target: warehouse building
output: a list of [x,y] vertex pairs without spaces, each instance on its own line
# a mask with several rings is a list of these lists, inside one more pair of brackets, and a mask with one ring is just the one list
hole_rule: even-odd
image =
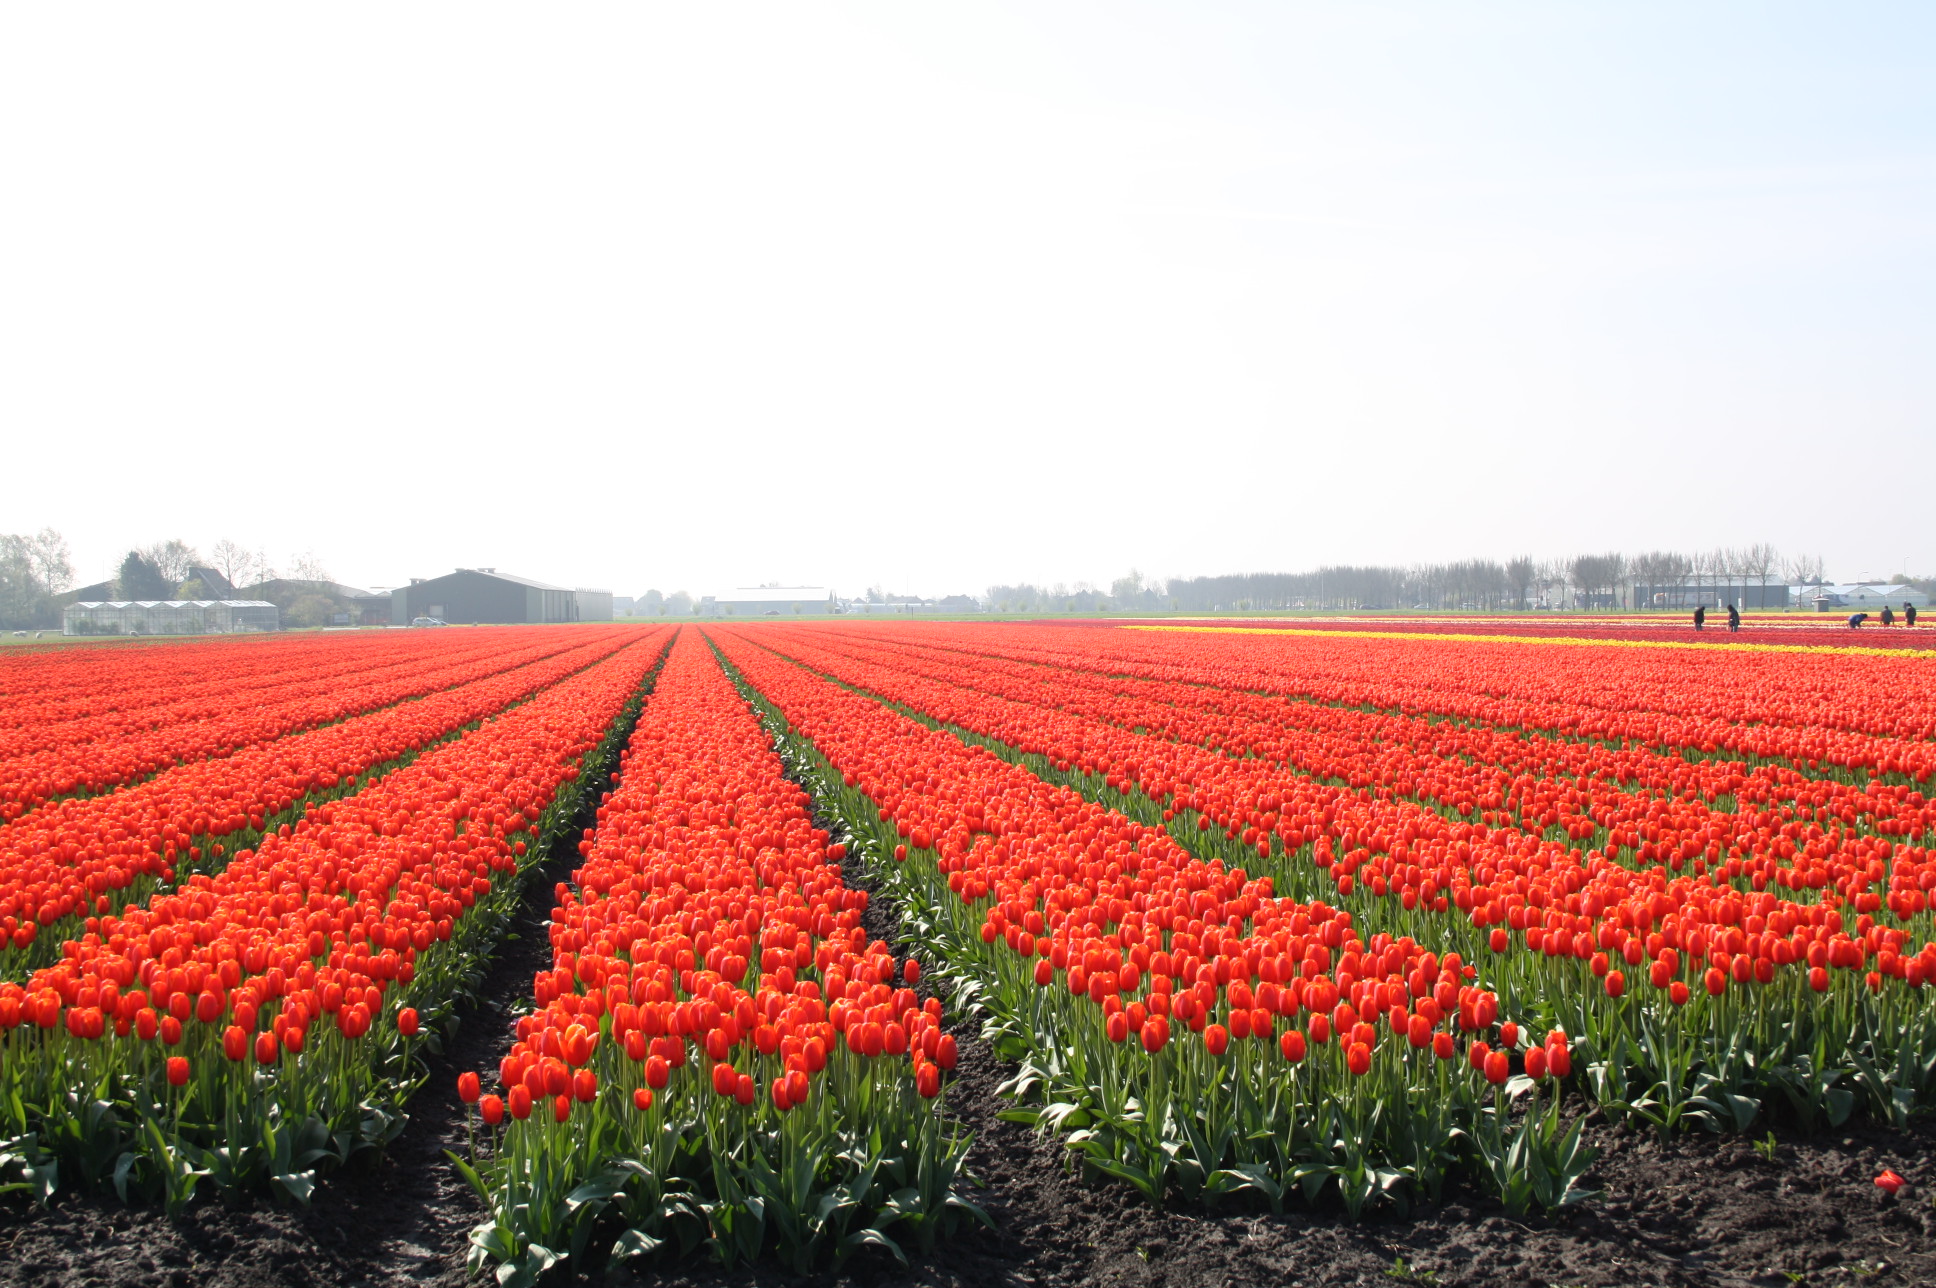
[[418,618],[430,618],[453,624],[556,623],[584,620],[580,610],[578,591],[500,572],[493,568],[460,569],[439,578],[416,579],[391,591],[390,624],[407,626]]
[[273,603],[261,600],[221,600],[111,601],[79,601],[66,606],[63,615],[63,635],[177,635],[222,633],[271,632],[280,629],[279,611]]
[[1839,585],[1831,584],[1807,588],[1806,601],[1819,611],[1829,612],[1859,610],[1878,613],[1884,605],[1897,609],[1913,604],[1920,612],[1930,607],[1930,595],[1907,585],[1871,582]]
[[739,588],[703,598],[699,610],[703,616],[782,616],[827,614],[834,611],[833,594],[825,587],[761,587],[757,588]]
[[615,606],[613,593],[609,590],[578,588],[574,591],[578,606],[578,620],[608,622],[614,620]]

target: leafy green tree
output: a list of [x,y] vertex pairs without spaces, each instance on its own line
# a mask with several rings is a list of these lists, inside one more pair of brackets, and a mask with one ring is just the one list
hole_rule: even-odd
[[0,534],[0,625],[10,629],[58,627],[61,617],[57,596],[72,584],[73,573],[66,543],[59,533],[49,527],[36,534]]
[[306,593],[295,598],[286,611],[284,617],[286,624],[296,627],[313,627],[326,625],[337,610],[334,600],[320,594]]
[[163,600],[172,598],[174,589],[153,560],[137,550],[130,550],[122,562],[117,579],[120,598],[128,600]]

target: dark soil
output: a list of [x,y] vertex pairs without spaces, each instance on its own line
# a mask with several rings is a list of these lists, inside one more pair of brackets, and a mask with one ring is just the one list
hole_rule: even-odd
[[[819,1288],[964,1288],[971,1285],[1447,1285],[1637,1285],[1936,1284],[1936,1127],[1924,1122],[1905,1134],[1867,1126],[1812,1138],[1779,1130],[1772,1162],[1744,1138],[1681,1137],[1668,1142],[1602,1125],[1589,1134],[1603,1154],[1591,1180],[1605,1196],[1561,1217],[1508,1218],[1495,1201],[1471,1187],[1453,1189],[1439,1205],[1352,1222],[1334,1205],[1277,1216],[1258,1210],[1154,1212],[1123,1187],[1084,1182],[1068,1173],[1060,1145],[995,1117],[1006,1070],[970,1027],[956,1028],[963,1055],[945,1104],[976,1136],[969,1163],[985,1187],[975,1195],[999,1228],[966,1232],[908,1268],[871,1249],[838,1270],[804,1281],[768,1263],[725,1273],[700,1260],[618,1275],[617,1281],[677,1288],[760,1288],[807,1283]],[[466,1234],[486,1213],[442,1153],[464,1151],[464,1119],[452,1090],[457,1070],[491,1070],[510,1045],[511,1000],[528,994],[531,972],[550,964],[546,927],[551,885],[569,866],[569,854],[532,876],[527,904],[495,962],[481,997],[412,1106],[411,1124],[387,1154],[325,1178],[309,1210],[204,1199],[177,1222],[92,1195],[60,1194],[49,1210],[0,1199],[0,1285],[104,1285],[112,1288],[465,1284]],[[870,935],[893,942],[894,910],[877,900],[865,918]],[[1911,1183],[1892,1199],[1872,1182],[1888,1166]],[[577,1270],[559,1283],[602,1284],[604,1275]]]

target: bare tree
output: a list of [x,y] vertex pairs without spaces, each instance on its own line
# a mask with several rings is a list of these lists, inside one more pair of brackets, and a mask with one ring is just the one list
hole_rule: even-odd
[[238,542],[224,537],[212,547],[210,566],[227,580],[231,587],[238,589],[259,583],[263,578],[264,562],[259,555]]
[[177,537],[166,541],[156,542],[137,550],[158,569],[162,577],[172,585],[177,586],[189,578],[191,565],[201,563],[201,555],[194,548]]
[[1524,610],[1527,606],[1527,594],[1536,574],[1536,565],[1529,556],[1520,556],[1509,560],[1505,566],[1505,573],[1508,585],[1513,592],[1515,607]]
[[[1634,555],[1628,562],[1628,574],[1634,586],[1634,608],[1651,607],[1661,581],[1661,562],[1664,554],[1655,550]],[[1644,587],[1648,603],[1642,604],[1641,599]]]
[[1735,562],[1744,579],[1750,577],[1756,578],[1761,586],[1760,606],[1766,607],[1768,581],[1780,565],[1780,556],[1772,545],[1764,542],[1750,545],[1737,552]]
[[1582,595],[1611,594],[1626,571],[1626,560],[1617,554],[1577,554],[1566,568],[1566,575]]
[[317,583],[328,583],[334,579],[313,552],[305,552],[293,558],[291,575],[293,580]]
[[1819,555],[1796,555],[1785,560],[1783,566],[1785,575],[1797,585],[1822,584],[1824,562]]
[[1784,560],[1783,573],[1797,588],[1798,602],[1802,593],[1801,586],[1822,586],[1824,562],[1819,555],[1797,555]]

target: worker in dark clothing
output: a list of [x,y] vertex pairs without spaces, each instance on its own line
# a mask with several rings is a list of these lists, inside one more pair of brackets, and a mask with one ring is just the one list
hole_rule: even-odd
[[1886,604],[1882,607],[1880,620],[1883,627],[1891,627],[1894,623],[1894,617],[1893,612],[1890,606]]
[[1727,606],[1728,628],[1731,634],[1738,632],[1740,625],[1740,613],[1731,601]]
[[1697,606],[1694,615],[1694,628],[1698,631],[1704,630],[1705,614],[1705,606]]
[[1852,629],[1857,629],[1861,627],[1866,620],[1868,615],[1866,612],[1858,612],[1851,615],[1848,620],[1848,626]]
[[1916,623],[1917,615],[1917,610],[1913,602],[1905,601],[1904,606],[1905,625],[1912,628]]

